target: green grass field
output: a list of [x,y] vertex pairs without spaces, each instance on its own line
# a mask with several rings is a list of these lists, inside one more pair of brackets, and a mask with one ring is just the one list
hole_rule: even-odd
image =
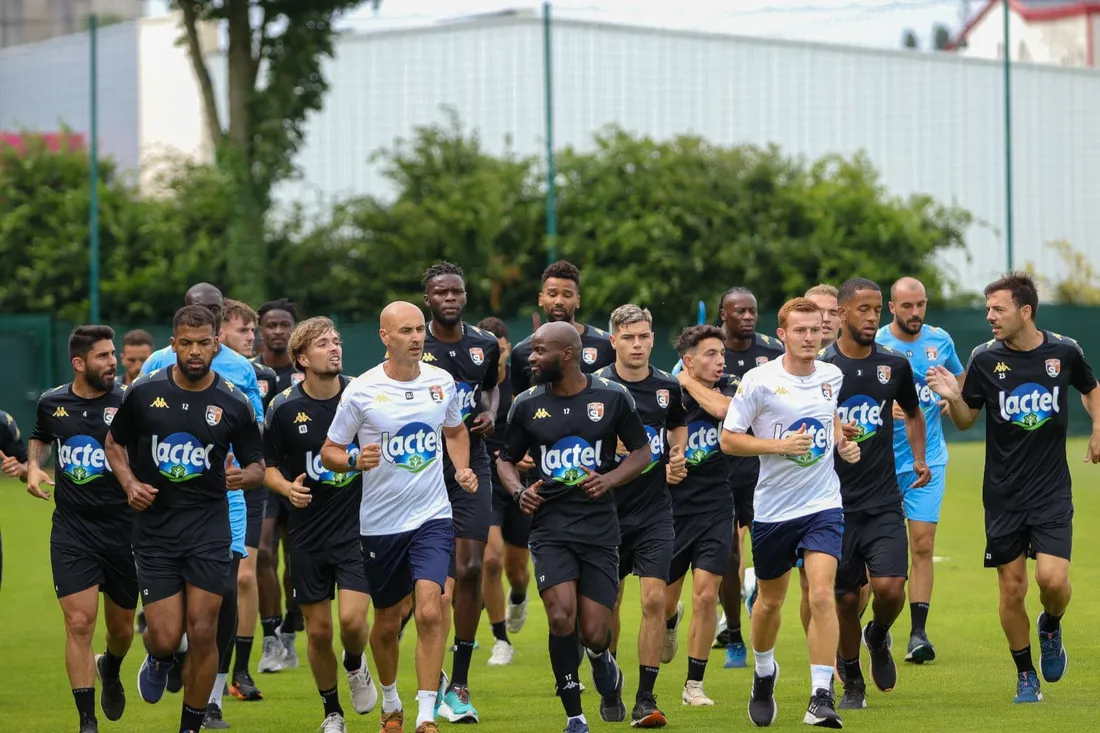
[[[983,456],[981,443],[954,446],[937,549],[936,586],[928,628],[939,655],[936,663],[917,668],[899,662],[899,684],[891,693],[868,692],[869,709],[845,714],[845,728],[866,731],[1061,731],[1083,729],[1095,719],[1100,637],[1090,635],[1100,624],[1100,539],[1078,522],[1073,579],[1076,592],[1064,625],[1071,660],[1066,677],[1057,685],[1044,685],[1045,702],[1031,706],[1013,706],[1015,672],[998,622],[995,571],[982,569],[984,535],[980,492]],[[0,512],[5,556],[3,586],[0,592],[0,731],[76,731],[77,719],[63,663],[64,637],[61,614],[52,589],[49,552],[50,507],[27,496],[21,484],[5,480],[0,486]],[[486,731],[556,731],[565,725],[548,662],[545,614],[534,600],[526,628],[512,639],[518,650],[513,666],[490,669],[485,665],[493,639],[487,622],[482,623],[471,672],[471,688]],[[686,622],[677,659],[662,668],[656,691],[674,731],[713,731],[751,727],[746,714],[752,669],[724,670],[721,651],[713,651],[705,689],[716,702],[715,708],[687,709],[679,701],[686,670]],[[298,638],[302,668],[255,677],[267,700],[246,704],[227,697],[225,715],[234,730],[275,732],[316,730],[323,712],[305,660],[305,640]],[[804,639],[797,615],[797,587],[787,606],[776,654],[784,672],[778,688],[780,730],[799,730],[809,691],[809,673]],[[169,694],[155,707],[140,701],[133,683],[141,657],[137,643],[122,670],[130,705],[120,723],[110,723],[100,714],[101,731],[177,731],[181,698]],[[1100,469],[1083,464],[1084,444],[1078,440],[1070,445],[1070,464],[1075,476],[1077,517],[1096,516],[1100,506]],[[619,660],[627,675],[626,698],[630,707],[636,682],[637,583],[628,583]],[[415,685],[411,674],[414,633],[404,641],[400,691],[407,710],[415,716]],[[350,731],[377,731],[377,712],[360,718],[350,711],[345,685],[340,683]],[[599,721],[597,700],[592,690],[583,696],[592,730],[623,729]],[[902,650],[910,627],[906,610],[893,634]],[[1039,610],[1036,588],[1032,587],[1028,602],[1033,619]],[[103,651],[102,630],[97,634],[96,651]]]

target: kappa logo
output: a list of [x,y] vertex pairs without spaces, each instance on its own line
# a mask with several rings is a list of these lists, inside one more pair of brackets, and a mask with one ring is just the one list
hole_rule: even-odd
[[442,403],[444,397],[443,388],[440,386],[434,385],[430,386],[429,390],[432,400],[437,403]]
[[310,421],[311,419],[306,413],[302,412],[298,412],[296,416],[293,421],[294,424],[300,424],[305,423]]
[[995,374],[1002,375],[1012,370],[1009,366],[1003,362],[999,362],[994,366],[993,371]]
[[209,426],[213,427],[219,424],[223,415],[223,411],[221,407],[212,405],[206,407],[205,417],[206,421]]
[[109,426],[111,425],[115,416],[117,412],[117,408],[113,407],[104,409],[103,416],[104,423]]
[[235,391],[235,387],[232,382],[228,381],[230,380],[225,380],[225,384],[228,390],[231,392]]
[[927,361],[935,361],[938,357],[938,349],[935,347],[925,347],[925,354]]
[[891,375],[891,367],[887,365],[879,365],[877,368],[877,376],[879,382],[885,385],[889,383]]
[[582,358],[585,363],[591,365],[595,363],[597,359],[598,353],[597,348],[587,347],[582,349]]
[[[786,390],[784,386],[780,385],[780,386],[776,388],[774,393],[781,396],[785,396],[789,394],[787,390]],[[828,385],[824,385],[823,387],[828,387]],[[740,392],[740,385],[739,390]]]
[[549,412],[543,408],[539,407],[535,412],[532,419],[539,419],[550,418],[551,416]]
[[656,392],[656,400],[659,407],[666,408],[669,406],[670,398],[669,390],[665,389],[658,389]]
[[[65,408],[58,406],[55,410],[52,416],[56,418],[61,418],[69,416]],[[9,416],[9,424],[11,420]]]
[[1061,370],[1060,359],[1047,359],[1045,362],[1046,373],[1052,378],[1059,376]]
[[373,401],[377,404],[381,404],[390,403],[391,401],[384,393],[380,393]]
[[425,352],[422,357],[422,362],[434,362],[438,360],[433,354],[429,352]]
[[168,405],[164,398],[160,397],[156,397],[150,405],[151,408],[168,408]]
[[590,402],[587,406],[587,414],[591,421],[598,422],[604,415],[604,404],[601,402]]
[[469,349],[469,355],[471,360],[474,364],[479,366],[484,363],[484,353],[482,349],[478,347],[473,347]]

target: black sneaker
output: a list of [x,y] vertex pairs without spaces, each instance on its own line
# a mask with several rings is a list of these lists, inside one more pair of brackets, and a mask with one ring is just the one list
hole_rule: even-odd
[[752,692],[748,707],[748,712],[750,719],[756,726],[763,727],[770,726],[777,719],[778,707],[774,695],[776,682],[779,674],[779,666],[776,661],[774,673],[766,677],[762,677],[754,672]]
[[804,718],[804,724],[820,727],[839,729],[843,727],[842,721],[834,708],[834,700],[831,692],[823,688],[818,688],[811,697]]
[[100,704],[105,716],[112,721],[116,721],[121,718],[125,709],[126,699],[122,683],[117,673],[112,677],[104,673],[105,667],[105,659],[103,654],[95,656],[96,675],[102,686],[100,697]]
[[617,680],[613,695],[601,695],[600,704],[600,711],[601,719],[605,722],[621,722],[625,720],[626,714],[626,708],[622,698],[622,690],[624,682],[624,677],[621,670],[616,669],[617,675]]
[[867,640],[867,635],[870,625],[869,623],[863,630],[863,641],[869,650],[872,680],[881,691],[887,692],[893,689],[897,681],[897,669],[896,664],[892,657],[891,648],[889,637],[879,648],[872,647]]
[[206,708],[202,727],[208,729],[229,729],[230,725],[223,719],[220,707],[213,703],[209,703]]
[[180,692],[183,688],[183,684],[182,672],[184,664],[186,652],[174,654],[174,666],[168,671],[166,690],[171,693],[175,694]]
[[262,693],[258,689],[251,676],[247,671],[240,671],[234,674],[232,682],[228,688],[231,695],[239,700],[246,701],[258,701],[263,699]]
[[637,696],[636,703],[631,714],[631,727],[646,728],[659,728],[666,726],[667,720],[663,712],[657,707],[655,694],[650,693],[642,693]]
[[866,696],[866,684],[864,678],[859,678],[845,685],[844,689],[844,693],[838,708],[842,710],[851,710],[864,709],[867,707]]
[[916,630],[911,635],[908,645],[905,661],[910,663],[917,664],[934,661],[936,655],[934,647],[928,638],[924,630]]
[[96,719],[91,719],[81,722],[80,733],[99,733],[98,723]]

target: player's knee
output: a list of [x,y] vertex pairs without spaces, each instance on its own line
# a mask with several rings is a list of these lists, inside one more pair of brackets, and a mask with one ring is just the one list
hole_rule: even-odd
[[931,563],[934,549],[934,534],[928,533],[914,534],[910,542],[910,547],[914,562],[920,561],[924,563]]
[[134,614],[131,612],[122,612],[114,614],[108,614],[105,619],[107,633],[110,638],[116,640],[132,640],[134,633]]
[[197,646],[207,643],[215,643],[217,635],[218,623],[218,614],[206,614],[189,618],[187,627],[188,641],[190,646]]
[[423,602],[418,602],[414,610],[417,627],[433,628],[442,624],[443,620],[443,597]]
[[692,597],[693,609],[712,609],[717,606],[718,598],[718,583],[698,583],[693,586]]
[[330,648],[332,644],[334,631],[331,616],[322,616],[317,619],[311,619],[311,623],[308,623],[306,631],[309,645],[315,648]]
[[999,577],[999,593],[1002,604],[1023,604],[1026,598],[1028,587],[1028,581],[1026,572],[1018,573],[1002,572]]
[[251,592],[257,588],[257,575],[255,566],[242,563],[239,569],[237,579],[237,584],[239,593]]
[[482,560],[482,575],[485,577],[498,579],[502,576],[504,566],[502,553],[495,548],[488,546],[487,547]]
[[586,648],[596,655],[601,654],[609,648],[613,638],[607,619],[588,619],[582,622],[581,629],[581,635],[582,641]]
[[666,609],[666,600],[664,591],[659,587],[643,587],[642,594],[642,608],[643,618],[659,618],[664,620]]
[[82,611],[73,611],[66,615],[66,627],[69,635],[76,639],[89,639],[94,633],[96,622],[95,615]]
[[827,615],[836,613],[837,598],[833,589],[828,587],[817,587],[807,591],[803,596],[805,605],[807,606],[814,617],[824,617]]
[[1069,588],[1068,566],[1064,568],[1037,567],[1036,572],[1036,582],[1040,589],[1045,593],[1058,595],[1066,592]]
[[456,563],[456,583],[468,589],[475,589],[480,588],[481,577],[483,568],[482,557],[477,553],[471,553]]
[[838,613],[847,616],[859,616],[861,605],[861,590],[846,591],[841,593],[837,593],[834,600]]
[[382,610],[375,609],[374,624],[371,632],[372,642],[385,644],[396,643],[400,630],[403,615],[400,607]]
[[174,654],[179,647],[183,635],[179,628],[167,628],[163,626],[154,627],[149,625],[144,636],[144,644],[148,652],[154,657],[164,657]]
[[268,570],[274,568],[274,551],[272,543],[265,543],[261,541],[261,546],[257,551],[257,565],[259,569]]
[[556,636],[564,636],[572,634],[576,628],[576,618],[575,609],[557,605],[546,608],[548,622],[550,633]]

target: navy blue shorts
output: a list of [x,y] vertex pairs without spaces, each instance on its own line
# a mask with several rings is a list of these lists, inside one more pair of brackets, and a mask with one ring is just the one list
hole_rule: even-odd
[[819,552],[831,555],[840,560],[844,527],[843,509],[834,508],[786,521],[773,523],[764,523],[754,520],[751,529],[753,555],[756,577],[765,580],[778,579],[794,568],[805,552]]
[[381,609],[393,607],[412,594],[417,580],[429,580],[435,582],[444,590],[454,546],[454,529],[451,519],[432,520],[413,530],[391,535],[361,536],[360,541],[367,584],[374,606]]

